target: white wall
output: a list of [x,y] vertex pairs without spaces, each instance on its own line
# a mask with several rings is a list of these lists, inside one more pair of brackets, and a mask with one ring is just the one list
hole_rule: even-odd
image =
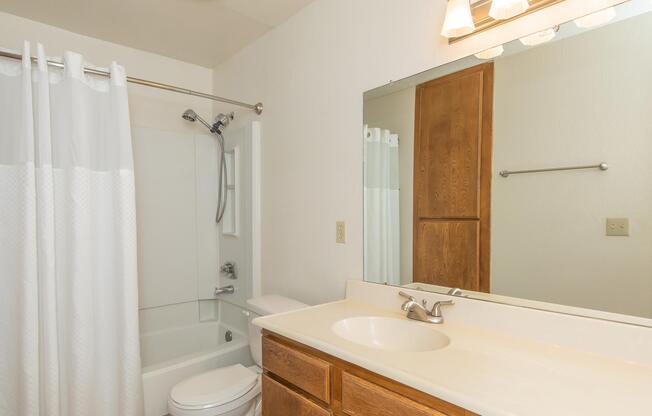
[[[213,296],[210,290],[216,279],[216,228],[210,218],[197,217],[211,201],[202,194],[196,199],[196,188],[206,187],[202,180],[212,180],[213,176],[203,173],[211,169],[210,165],[195,157],[196,151],[201,154],[214,151],[214,141],[199,127],[183,121],[180,116],[185,109],[194,108],[197,112],[210,115],[212,110],[210,101],[129,84],[129,95],[136,177],[139,253],[140,307],[149,308],[172,304],[179,304],[172,307],[149,309],[141,314],[143,330],[160,329],[161,324],[178,325],[197,319],[198,313],[197,297]],[[65,49],[82,53],[87,61],[99,66],[106,66],[114,60],[126,67],[128,75],[186,87],[191,89],[208,92],[212,91],[212,70],[135,49],[98,40],[0,12],[0,48],[20,50],[24,39],[43,43],[48,56],[61,56]]]
[[[439,35],[446,2],[442,0],[316,0],[316,1],[217,68],[214,77],[215,91],[219,94],[247,100],[264,102],[262,164],[262,257],[263,291],[290,295],[307,302],[321,302],[343,297],[345,279],[361,279],[363,274],[362,205],[362,146],[361,137],[363,92],[394,79],[399,79],[460,57],[587,13],[596,9],[595,1],[569,0],[450,47]],[[347,221],[347,245],[335,245],[335,223],[338,219]]]
[[[652,14],[647,14],[497,60],[495,69],[494,160],[492,227],[492,293],[647,317],[652,317],[652,119],[652,90],[648,87],[652,68]],[[601,163],[608,162],[609,171],[575,171],[500,177],[498,171]],[[606,237],[605,222],[607,217],[629,217],[631,237]]]
[[399,181],[400,189],[399,200],[400,210],[399,214],[400,234],[400,277],[403,284],[412,283],[413,261],[412,255],[413,237],[413,178],[415,107],[415,98],[416,90],[414,86],[399,91],[379,97],[365,100],[363,117],[364,123],[370,126],[389,130],[399,136]]

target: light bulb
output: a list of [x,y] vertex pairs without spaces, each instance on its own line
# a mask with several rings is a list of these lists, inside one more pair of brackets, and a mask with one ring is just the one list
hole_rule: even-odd
[[551,40],[556,36],[556,32],[555,28],[551,28],[546,30],[529,35],[520,39],[521,43],[526,46],[535,46],[540,44],[545,43]]
[[528,0],[493,0],[489,13],[489,16],[496,20],[503,20],[508,19],[525,12],[529,8],[529,4]]
[[584,29],[602,25],[607,23],[612,20],[616,17],[616,11],[614,7],[610,7],[591,14],[574,20],[575,24],[580,28]]
[[479,59],[488,60],[499,56],[503,54],[504,50],[504,49],[503,45],[499,45],[499,46],[485,50],[474,55]]
[[458,37],[470,34],[476,29],[473,20],[471,12],[469,0],[450,0],[447,5],[445,20],[441,32],[442,36],[449,38]]

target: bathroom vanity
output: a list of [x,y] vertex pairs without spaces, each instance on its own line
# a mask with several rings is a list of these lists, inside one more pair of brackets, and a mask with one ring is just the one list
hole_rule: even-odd
[[[263,408],[265,416],[392,415],[573,416],[614,416],[627,408],[627,414],[648,414],[652,408],[652,331],[646,326],[632,325],[508,305],[355,281],[349,281],[346,299],[279,315],[257,318],[254,324],[263,328]],[[432,306],[435,302],[453,299],[455,304],[443,310],[444,323],[434,324],[408,319],[401,306],[405,302],[400,290]]]
[[287,415],[308,416],[344,415],[359,416],[467,416],[476,414],[462,408],[367,370],[361,367],[318,350],[296,342],[266,330],[263,340],[263,360],[265,372],[263,376],[263,412],[265,416],[283,416]]

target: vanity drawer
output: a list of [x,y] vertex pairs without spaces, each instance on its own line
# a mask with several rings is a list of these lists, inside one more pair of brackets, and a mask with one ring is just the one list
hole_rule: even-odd
[[330,403],[331,396],[330,387],[330,375],[331,365],[327,362],[282,344],[274,340],[267,336],[263,337],[263,365],[264,369],[284,379],[293,385],[312,395],[318,399],[326,403]]
[[266,375],[263,375],[262,382],[262,396],[263,400],[262,413],[265,416],[331,416],[331,412],[314,403],[308,399],[277,382]]
[[445,414],[423,405],[401,395],[397,394],[377,385],[343,371],[342,376],[342,409],[345,414],[352,416],[446,416]]

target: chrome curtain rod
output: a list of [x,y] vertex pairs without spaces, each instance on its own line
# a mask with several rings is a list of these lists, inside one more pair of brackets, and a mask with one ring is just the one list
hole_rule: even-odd
[[[196,91],[167,84],[127,76],[126,79],[130,83],[183,94],[199,97],[219,102],[225,103],[250,109],[260,115],[263,110],[263,103],[250,104],[234,100]],[[85,67],[83,72],[90,74],[105,77],[110,77],[110,72]],[[18,60],[22,60],[22,55],[0,50],[0,57],[3,57]],[[63,69],[65,65],[61,62],[48,60],[47,65]],[[30,57],[31,61],[37,63],[37,57]]]
[[506,170],[500,171],[500,175],[505,178],[510,177],[508,176],[516,174],[537,173],[542,172],[561,171],[572,170],[595,169],[600,169],[601,171],[605,171],[609,169],[608,163],[604,162],[596,165],[576,166],[551,168],[536,169],[530,170],[510,171]]

